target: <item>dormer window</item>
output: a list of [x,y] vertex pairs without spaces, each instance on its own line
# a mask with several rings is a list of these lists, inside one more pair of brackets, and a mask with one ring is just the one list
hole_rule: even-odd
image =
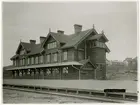
[[57,45],[56,42],[50,42],[52,43],[48,43],[47,48],[49,49],[56,48]]

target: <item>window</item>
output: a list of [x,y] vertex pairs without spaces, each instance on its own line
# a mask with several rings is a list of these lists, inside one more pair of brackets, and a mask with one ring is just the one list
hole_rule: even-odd
[[22,67],[22,59],[20,59],[20,64]]
[[19,75],[21,78],[22,75],[22,71],[19,71]]
[[68,73],[68,67],[64,67],[63,69],[63,73]]
[[39,56],[35,57],[35,63],[38,64],[38,57]]
[[40,74],[43,75],[44,73],[44,71],[42,70],[40,70]]
[[27,58],[28,66],[30,63],[30,58]]
[[53,61],[56,62],[57,60],[58,55],[57,57],[57,55],[59,54],[55,53],[53,55]]
[[21,59],[23,60],[22,63],[24,66],[25,64],[25,59]]
[[39,59],[40,61],[38,62],[43,63],[43,55],[41,55]]
[[27,72],[23,71],[23,75],[27,74],[25,73]]
[[31,76],[34,76],[34,70],[31,71]]
[[39,74],[39,70],[36,69],[35,73],[38,74]]
[[51,69],[47,69],[46,73],[47,75],[51,74]]
[[27,74],[30,75],[30,71],[31,73],[30,69],[28,69]]
[[50,62],[50,54],[48,54],[47,57],[47,62]]
[[15,78],[17,76],[17,72],[15,70],[14,74]]
[[31,60],[31,64],[34,64],[34,57],[32,57]]
[[57,47],[57,43],[56,42],[52,42],[48,44],[47,47],[48,49],[55,48]]
[[13,65],[16,66],[16,60],[13,60]]
[[68,51],[64,51],[63,54],[64,60],[67,60],[67,55],[68,57],[67,52]]

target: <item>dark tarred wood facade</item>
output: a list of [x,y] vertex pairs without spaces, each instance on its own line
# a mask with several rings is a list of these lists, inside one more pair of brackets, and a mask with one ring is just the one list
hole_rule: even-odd
[[[17,69],[13,70],[9,70],[5,72],[5,75],[10,75],[8,76],[4,76],[5,78],[32,79],[105,79],[106,77],[106,49],[104,48],[96,47],[90,48],[90,44],[91,40],[90,41],[87,39],[98,33],[95,33],[94,31],[91,33],[83,40],[83,38],[74,46],[73,46],[66,48],[61,49],[62,45],[66,45],[63,43],[61,43],[56,39],[52,36],[50,34],[45,41],[43,47],[44,48],[42,52],[33,54],[26,56],[26,55],[28,52],[24,47],[24,46],[19,45],[17,52],[20,56],[20,53],[24,53],[25,55],[24,57],[19,57],[18,57],[14,59],[11,59],[16,61],[16,67],[35,65],[46,64],[61,63],[65,62],[69,62],[74,61],[79,62],[83,60],[88,60],[90,61],[84,63],[82,67],[79,65],[80,66],[72,65],[67,65],[58,67],[58,66],[51,67],[47,67],[41,68],[42,67],[37,68],[23,69],[21,70]],[[56,42],[56,47],[54,48],[48,49],[47,45],[52,42]],[[25,61],[24,65],[20,65],[20,59],[24,59],[23,58],[25,59]],[[33,57],[33,61],[36,62],[36,61],[35,57],[38,57],[38,63],[31,64]],[[67,60],[64,60],[64,54],[62,54],[66,51],[67,53]],[[105,43],[105,39],[104,38],[100,38],[98,41]],[[63,69],[66,67],[68,67],[67,73],[63,73]],[[48,53],[50,56],[50,62],[47,62],[47,57]],[[57,61],[54,61],[54,54],[57,54]],[[40,56],[43,56],[43,61],[41,64],[40,60]],[[28,57],[30,61],[30,64],[28,64]],[[17,75],[15,77],[15,71],[17,71]],[[93,42],[98,40],[92,40]],[[50,73],[48,71],[49,69]],[[56,69],[57,67],[57,71]]]

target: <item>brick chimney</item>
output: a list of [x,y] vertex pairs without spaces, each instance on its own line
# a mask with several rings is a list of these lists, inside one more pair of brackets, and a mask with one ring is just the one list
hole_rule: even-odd
[[60,34],[64,34],[64,31],[60,30],[57,30],[57,33]]
[[43,42],[46,38],[47,37],[40,36],[40,43],[44,43]]
[[82,29],[82,25],[74,24],[75,35],[76,34],[78,33],[81,32]]
[[31,45],[32,44],[36,44],[36,40],[30,40]]

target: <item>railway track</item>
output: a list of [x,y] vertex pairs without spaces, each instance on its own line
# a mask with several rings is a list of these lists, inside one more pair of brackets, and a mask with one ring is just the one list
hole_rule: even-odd
[[90,99],[93,100],[106,102],[119,103],[136,103],[137,101],[137,96],[132,96],[130,94],[128,98],[128,96],[124,98],[124,97],[119,94],[115,94],[105,95],[101,92],[98,92],[94,93],[86,91],[71,89],[59,89],[44,87],[32,86],[28,86],[12,85],[4,84],[3,87],[5,89],[15,90],[29,92],[37,93],[42,94],[49,94],[62,96],[71,97],[86,99]]

